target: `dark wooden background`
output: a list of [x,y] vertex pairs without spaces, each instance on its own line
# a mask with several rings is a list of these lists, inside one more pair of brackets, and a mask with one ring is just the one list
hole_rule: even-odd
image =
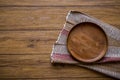
[[92,80],[114,80],[114,79],[96,72],[80,67],[75,66],[71,65],[60,65],[52,66],[50,62],[50,54],[52,50],[52,46],[55,42],[61,29],[62,29],[63,25],[65,22],[65,18],[69,10],[75,10],[83,12],[93,16],[103,21],[119,28],[120,28],[120,0],[0,0],[0,80],[14,80],[18,79],[22,80],[27,79],[34,80],[38,79],[43,80]]

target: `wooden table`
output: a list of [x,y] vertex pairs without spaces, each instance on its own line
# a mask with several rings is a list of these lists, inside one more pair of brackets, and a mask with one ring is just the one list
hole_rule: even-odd
[[114,80],[114,79],[96,72],[80,67],[75,66],[71,65],[62,65],[64,64],[53,66],[50,62],[50,55],[52,50],[52,46],[55,42],[58,36],[58,35],[62,28],[64,23],[65,23],[65,18],[69,10],[75,10],[83,12],[91,15],[105,22],[120,28],[120,0],[0,0],[0,80],[14,80],[18,79],[23,80],[27,79],[34,80],[38,79],[43,80],[88,80],[86,79],[93,80]]

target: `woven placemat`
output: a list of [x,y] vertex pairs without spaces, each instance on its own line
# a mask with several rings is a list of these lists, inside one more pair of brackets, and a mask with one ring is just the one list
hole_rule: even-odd
[[[120,65],[120,31],[119,29],[115,27],[105,23],[95,18],[83,13],[75,11],[70,11],[67,16],[66,18],[66,22],[61,32],[60,33],[58,38],[55,44],[54,43],[53,49],[51,55],[51,63],[62,63],[73,64],[84,67],[100,72],[112,77],[120,79],[120,67],[119,69]],[[68,51],[66,46],[66,42],[68,35],[68,34],[72,28],[76,25],[80,23],[82,23],[83,22],[91,22],[96,24],[100,26],[104,30],[108,37],[108,49],[105,56],[100,60],[94,63],[90,64],[84,64],[80,62],[79,62],[72,57]]]

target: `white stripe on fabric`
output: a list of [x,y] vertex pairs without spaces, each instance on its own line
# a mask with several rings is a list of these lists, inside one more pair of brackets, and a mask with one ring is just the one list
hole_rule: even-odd
[[69,53],[66,46],[64,45],[56,45],[58,44],[54,45],[53,53],[62,54],[68,54],[69,56]]
[[63,28],[64,29],[68,31],[69,31],[76,25],[73,25],[69,23],[66,22]]
[[60,33],[60,34],[56,42],[56,43],[61,44],[66,44],[67,38],[67,36],[63,34]]
[[[106,53],[105,57],[120,57],[120,47],[109,46],[108,49],[107,53]],[[58,44],[54,45],[53,53],[66,54],[70,55],[68,54],[70,54],[67,49],[66,45],[58,45],[60,44],[56,45]]]
[[106,57],[120,57],[120,47],[110,46],[109,45],[108,50],[105,56]]

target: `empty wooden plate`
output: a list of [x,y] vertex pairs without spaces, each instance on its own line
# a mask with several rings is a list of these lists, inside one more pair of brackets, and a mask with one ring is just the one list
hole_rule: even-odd
[[74,58],[75,58],[80,61],[85,62],[94,62],[101,59],[105,54],[107,50],[108,44],[107,37],[105,33],[101,27],[93,23],[88,22],[84,22],[82,23],[81,23],[73,27],[69,33],[67,40],[67,46],[68,50]]

